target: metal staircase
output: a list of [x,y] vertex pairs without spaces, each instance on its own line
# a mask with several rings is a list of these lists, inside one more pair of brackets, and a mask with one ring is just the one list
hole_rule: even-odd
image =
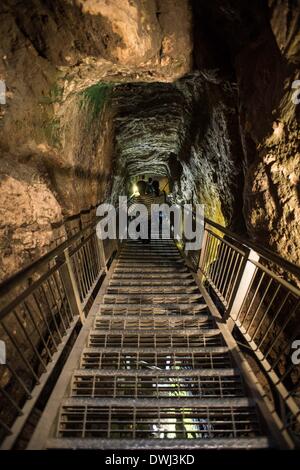
[[30,443],[29,448],[121,449],[164,448],[263,448],[271,446],[270,433],[245,382],[219,327],[218,322],[205,300],[194,277],[172,240],[153,240],[148,244],[131,241],[124,242],[93,305],[87,321],[69,358]]

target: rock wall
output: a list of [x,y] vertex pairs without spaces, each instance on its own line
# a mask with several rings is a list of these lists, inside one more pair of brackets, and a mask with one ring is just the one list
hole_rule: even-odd
[[104,1],[57,0],[53,1],[31,0],[20,2],[16,0],[2,0],[0,7],[0,80],[6,81],[6,105],[0,105],[0,156],[1,160],[0,239],[1,252],[0,275],[1,280],[50,248],[55,238],[62,240],[66,235],[63,228],[55,229],[66,217],[77,213],[94,205],[109,196],[112,177],[114,130],[110,99],[113,83],[142,80],[147,81],[170,81],[188,72],[192,64],[191,9],[187,0],[141,1],[136,0]]
[[197,67],[217,67],[221,75],[229,77],[237,82],[239,101],[238,108],[241,138],[243,146],[243,163],[245,184],[243,194],[243,213],[248,233],[254,239],[271,248],[294,263],[299,264],[300,254],[299,224],[300,218],[299,203],[299,106],[292,99],[297,93],[292,84],[299,77],[300,40],[299,31],[300,5],[298,1],[277,0],[242,2],[234,0],[213,0],[208,3],[201,0],[194,3],[195,38],[195,59]]
[[57,235],[62,240],[66,235],[63,229],[57,229],[65,217],[89,208],[110,195],[112,186],[114,195],[125,190],[125,177],[149,170],[171,178],[177,199],[193,199],[206,204],[207,216],[249,235],[294,262],[299,262],[299,106],[292,101],[295,91],[291,86],[299,77],[299,2],[283,0],[241,2],[237,0],[121,0],[87,0],[26,1],[2,0],[0,8],[0,79],[7,83],[6,104],[0,106],[0,156],[1,160],[0,241],[3,253],[0,269],[2,279],[48,249]]

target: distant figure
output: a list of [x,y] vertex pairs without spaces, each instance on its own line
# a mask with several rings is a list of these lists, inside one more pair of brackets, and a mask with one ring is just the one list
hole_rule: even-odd
[[142,176],[142,179],[137,182],[137,186],[139,194],[145,194],[147,186],[147,184],[145,180],[144,181],[144,176]]
[[159,181],[155,180],[152,182],[152,186],[154,194],[157,197],[161,196],[160,195]]
[[146,194],[152,194],[154,193],[153,184],[152,186],[152,181],[153,181],[151,177],[148,180],[147,186],[146,189]]

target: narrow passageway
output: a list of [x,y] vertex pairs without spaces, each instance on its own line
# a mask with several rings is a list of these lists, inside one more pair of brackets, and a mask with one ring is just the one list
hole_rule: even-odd
[[300,449],[300,313],[299,80],[299,0],[272,0],[0,0],[0,449],[77,449],[259,448]]

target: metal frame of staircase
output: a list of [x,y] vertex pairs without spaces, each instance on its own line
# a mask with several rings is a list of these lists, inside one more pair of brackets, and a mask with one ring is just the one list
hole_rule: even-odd
[[[225,399],[224,390],[240,390],[237,370],[241,371],[247,396],[252,394],[265,428],[276,446],[294,448],[299,419],[298,384],[290,380],[298,369],[293,363],[280,375],[282,356],[287,362],[299,318],[299,291],[292,282],[299,274],[299,269],[276,256],[258,248],[211,221],[206,220],[202,247],[199,253],[181,253],[191,270],[187,268],[172,242],[150,242],[157,247],[156,254],[142,246],[143,254],[139,262],[136,244],[122,243],[118,256],[108,270],[109,261],[118,248],[114,241],[103,243],[97,239],[93,223],[0,287],[0,293],[13,292],[9,302],[0,312],[1,333],[8,343],[8,363],[1,366],[2,415],[0,425],[6,435],[1,448],[14,448],[29,417],[73,335],[78,336],[29,444],[28,449],[61,446],[133,448],[133,438],[138,439],[140,448],[187,447],[264,447],[270,444],[268,438],[238,437],[233,404],[245,410],[250,399],[236,396]],[[124,419],[136,424],[147,414],[147,431],[158,418],[165,424],[171,409],[194,410],[184,420],[205,424],[199,429],[191,428],[189,433],[199,438],[187,438],[187,431],[182,429],[174,439],[146,439],[135,433],[116,440],[101,436],[78,440],[55,439],[61,416],[58,412],[64,399],[71,393],[69,407],[81,400],[83,422],[90,416],[91,399],[114,426],[113,410],[124,407],[123,389],[124,377],[131,393]],[[215,437],[212,444],[199,437],[213,434],[213,429],[218,427],[218,418],[210,425],[207,413],[211,406],[225,407],[226,400],[230,402],[231,438]],[[251,352],[268,379],[268,390],[264,389],[245,359],[235,335],[237,329]],[[195,396],[168,400],[158,395],[157,383],[163,384],[161,393],[169,391],[175,376],[180,391],[192,390]],[[149,390],[149,376],[156,396],[137,396]],[[175,368],[162,372],[166,357]],[[152,372],[145,371],[141,365],[150,360],[153,368]],[[104,383],[111,394],[106,398],[100,394]],[[267,343],[268,332],[276,330],[276,336]],[[91,308],[91,303],[102,278],[104,280]],[[208,390],[216,395],[206,397],[201,390]],[[89,390],[91,395],[80,397],[82,390]],[[178,412],[172,418],[178,428]],[[181,285],[173,285],[177,275]],[[126,369],[130,355],[130,370]],[[231,367],[233,356],[236,369]],[[16,323],[19,327],[19,335],[15,329]]]

